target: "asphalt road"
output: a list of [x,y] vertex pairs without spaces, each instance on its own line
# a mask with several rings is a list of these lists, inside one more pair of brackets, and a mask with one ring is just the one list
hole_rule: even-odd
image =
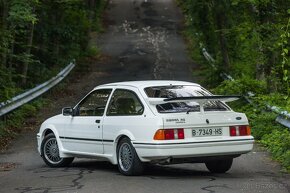
[[[0,192],[6,193],[21,192],[30,192],[34,193],[43,192],[49,193],[53,192],[124,193],[182,193],[207,192],[211,193],[218,192],[224,193],[231,192],[267,192],[271,193],[290,192],[290,175],[281,172],[278,164],[270,160],[269,155],[260,148],[256,146],[252,152],[235,159],[232,169],[226,174],[210,174],[203,164],[185,164],[166,166],[149,166],[143,176],[133,177],[122,176],[118,171],[117,167],[106,162],[90,159],[76,159],[70,168],[50,168],[45,165],[36,150],[36,130],[24,132],[18,139],[14,141],[9,149],[0,155]],[[106,23],[108,28],[107,32],[100,36],[96,37],[92,44],[96,43],[100,44],[105,57],[98,63],[94,64],[87,75],[71,81],[70,86],[65,88],[64,97],[58,98],[48,107],[40,111],[38,119],[42,120],[60,111],[62,106],[67,106],[75,104],[79,98],[94,86],[102,83],[127,80],[160,79],[173,79],[194,81],[191,70],[196,66],[187,56],[185,43],[179,32],[182,27],[182,17],[173,0],[146,1],[134,0],[115,0],[109,3]],[[39,127],[37,121],[33,127]]]

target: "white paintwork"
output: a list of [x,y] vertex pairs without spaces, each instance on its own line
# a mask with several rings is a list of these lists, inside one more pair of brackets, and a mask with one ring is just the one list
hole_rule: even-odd
[[[132,81],[106,84],[95,87],[94,90],[108,88],[113,89],[108,101],[103,117],[80,117],[57,115],[47,120],[41,125],[39,133],[37,135],[39,153],[41,144],[47,130],[51,130],[56,136],[58,143],[61,157],[101,157],[107,159],[113,164],[117,164],[116,151],[118,140],[123,136],[130,138],[141,161],[147,162],[172,157],[180,158],[187,157],[196,157],[222,155],[241,154],[246,153],[252,150],[254,141],[253,136],[233,137],[229,137],[229,126],[236,125],[248,125],[247,117],[242,113],[236,113],[231,110],[227,111],[198,112],[182,113],[158,113],[154,104],[160,99],[149,99],[144,91],[144,88],[154,86],[185,85],[200,87],[200,85],[194,83],[178,81]],[[112,94],[116,88],[131,90],[137,95],[144,107],[144,111],[142,115],[128,116],[105,116]],[[160,141],[153,139],[155,132],[159,129],[168,129],[170,128],[184,128],[185,139]],[[223,129],[223,136],[201,137],[192,137],[192,128],[211,128],[218,127]],[[91,140],[79,140],[70,138],[98,139],[97,141]],[[210,125],[205,122],[206,119],[210,120]],[[94,123],[98,119],[100,123]],[[241,120],[235,118],[240,116]]]

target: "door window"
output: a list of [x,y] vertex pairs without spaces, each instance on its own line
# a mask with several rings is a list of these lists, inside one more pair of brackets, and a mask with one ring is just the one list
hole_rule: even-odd
[[90,94],[83,100],[81,102],[77,107],[77,113],[75,113],[79,116],[103,116],[108,99],[112,90],[110,89],[101,89],[103,90],[98,90],[94,91]]
[[132,91],[120,89],[118,89],[114,92],[109,105],[107,115],[110,116],[117,116],[136,115],[142,115],[144,110],[144,108],[137,95]]

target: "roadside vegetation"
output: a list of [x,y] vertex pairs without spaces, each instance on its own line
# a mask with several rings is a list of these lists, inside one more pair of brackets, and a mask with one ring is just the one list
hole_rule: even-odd
[[[189,43],[189,51],[194,61],[198,62],[201,66],[200,72],[194,73],[202,78],[204,84],[208,87],[212,88],[213,92],[219,94],[239,94],[245,96],[249,92],[255,94],[249,98],[254,102],[250,105],[245,101],[236,102],[230,105],[236,110],[246,113],[250,121],[252,128],[252,133],[256,139],[269,150],[275,160],[278,160],[286,170],[290,171],[290,130],[274,121],[277,115],[266,109],[266,105],[274,105],[290,112],[290,73],[289,52],[290,26],[290,15],[289,2],[280,0],[270,1],[266,0],[262,1],[250,0],[242,1],[238,0],[232,1],[224,0],[220,1],[208,0],[204,1],[182,0],[177,0],[185,15],[185,29],[184,33]],[[205,48],[215,60],[216,69],[213,69],[205,59],[202,53],[202,48]],[[235,81],[223,80],[220,75],[223,72],[230,74]]]
[[[89,42],[92,32],[100,32],[103,30],[101,17],[105,6],[105,0],[61,0],[57,1],[51,0],[46,1],[32,0],[0,0],[0,102],[3,102],[22,92],[50,79],[73,60],[77,60],[77,65],[75,71],[82,71],[87,68],[86,59],[92,56],[94,57],[99,54],[98,48],[90,46]],[[13,112],[0,119],[0,147],[5,146],[9,140],[19,133],[28,117],[34,117],[39,109],[51,102],[43,97],[33,102],[25,105]]]

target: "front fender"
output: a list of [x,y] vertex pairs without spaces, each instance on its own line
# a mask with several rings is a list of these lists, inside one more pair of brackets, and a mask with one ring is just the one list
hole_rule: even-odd
[[41,150],[40,150],[42,142],[45,136],[45,133],[49,130],[51,130],[55,136],[57,141],[60,155],[60,157],[66,157],[63,154],[64,149],[61,141],[59,135],[59,133],[53,124],[44,124],[46,125],[42,125],[40,131],[41,135],[40,133],[40,139],[41,139],[38,145],[39,151],[41,154]]

